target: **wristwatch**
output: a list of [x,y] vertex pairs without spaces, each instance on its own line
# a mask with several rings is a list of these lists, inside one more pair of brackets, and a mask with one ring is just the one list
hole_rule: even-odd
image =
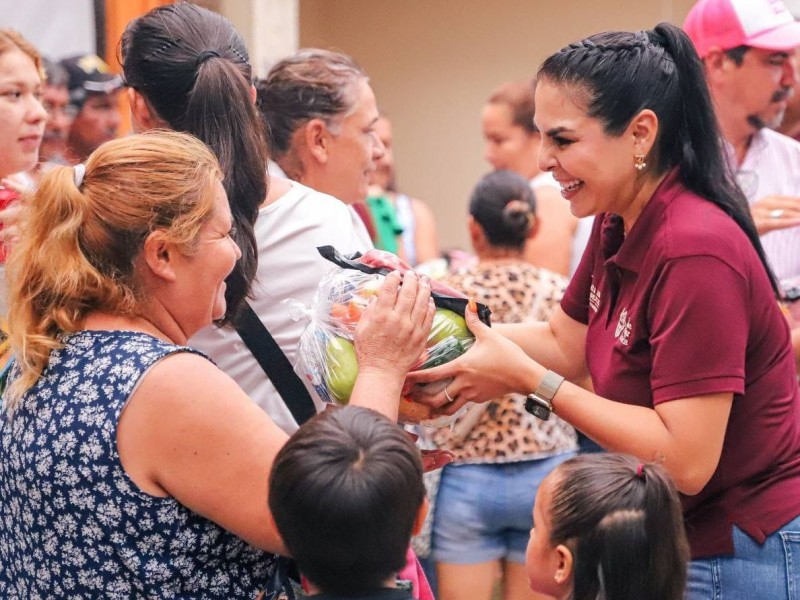
[[534,416],[544,421],[548,420],[553,410],[552,400],[565,378],[552,371],[548,370],[545,374],[535,391],[526,397],[525,410]]

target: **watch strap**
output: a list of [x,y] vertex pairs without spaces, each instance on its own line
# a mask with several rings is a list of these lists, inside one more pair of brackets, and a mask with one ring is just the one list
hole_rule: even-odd
[[563,382],[564,378],[556,373],[548,370],[540,382],[535,391],[527,396],[525,404],[526,411],[543,421],[547,421],[553,411],[552,401],[560,386]]
[[550,370],[548,370],[543,377],[536,389],[533,393],[541,398],[545,399],[551,403],[560,386],[563,382],[565,378]]

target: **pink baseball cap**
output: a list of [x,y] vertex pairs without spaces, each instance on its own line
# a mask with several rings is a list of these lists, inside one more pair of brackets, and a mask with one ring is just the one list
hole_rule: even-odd
[[690,11],[682,27],[694,44],[700,57],[705,57],[711,48],[716,47],[726,50],[743,45],[774,51],[787,51],[800,46],[800,22],[797,22],[781,0],[699,0]]

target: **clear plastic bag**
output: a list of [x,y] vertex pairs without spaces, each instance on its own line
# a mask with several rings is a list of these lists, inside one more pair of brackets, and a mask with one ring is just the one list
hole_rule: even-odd
[[[321,280],[312,306],[304,311],[309,322],[300,339],[296,369],[299,375],[311,384],[320,399],[330,404],[347,405],[359,370],[353,340],[355,329],[370,299],[379,292],[389,268],[381,265],[387,253],[381,253],[377,262],[374,253],[365,256],[369,264],[335,255],[338,267]],[[412,369],[416,370],[429,368],[446,363],[467,351],[474,341],[474,337],[468,329],[462,313],[467,299],[456,292],[437,284],[440,291],[433,293],[437,308],[426,348]],[[440,426],[449,422],[451,418],[431,419],[431,408],[404,396],[400,402],[400,422]],[[433,394],[441,390],[448,382],[440,381],[427,385],[425,391]],[[481,307],[482,318],[488,322],[488,309]],[[390,264],[392,268],[397,268],[396,257],[389,254],[394,259]],[[450,291],[452,295],[446,297],[441,290]]]

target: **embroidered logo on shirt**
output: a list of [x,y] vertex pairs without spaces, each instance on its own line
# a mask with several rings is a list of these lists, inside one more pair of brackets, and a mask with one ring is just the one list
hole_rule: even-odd
[[628,318],[628,312],[626,307],[620,314],[619,320],[615,330],[615,337],[619,340],[621,344],[627,346],[628,344],[632,326],[630,321]]
[[601,295],[599,290],[595,286],[593,283],[590,287],[589,304],[591,309],[596,313],[599,311],[599,307]]

